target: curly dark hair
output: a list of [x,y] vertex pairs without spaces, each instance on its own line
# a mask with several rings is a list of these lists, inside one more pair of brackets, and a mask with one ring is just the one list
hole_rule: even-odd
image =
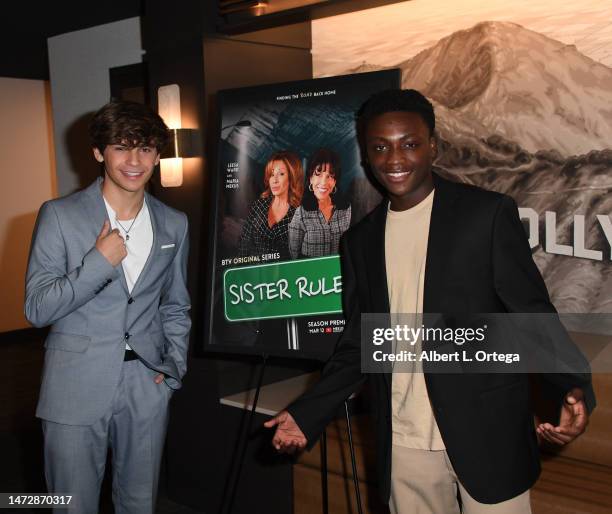
[[89,126],[89,134],[92,146],[103,152],[106,146],[112,144],[123,144],[129,147],[139,147],[148,146],[155,147],[160,154],[170,140],[170,132],[162,118],[147,105],[129,101],[111,101],[96,112]]
[[[330,197],[334,206],[339,209],[343,209],[348,208],[349,204],[348,200],[338,191],[338,187],[341,177],[341,167],[340,156],[333,150],[326,148],[320,148],[314,152],[310,159],[306,176],[306,183],[310,184],[310,179],[317,169],[326,164],[330,166],[330,173],[336,182],[337,186],[335,192],[331,193]],[[302,205],[305,210],[314,211],[318,210],[318,203],[313,193],[307,187],[302,201]]]

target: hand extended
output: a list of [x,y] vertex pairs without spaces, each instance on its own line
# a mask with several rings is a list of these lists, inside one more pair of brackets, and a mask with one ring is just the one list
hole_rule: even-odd
[[268,428],[277,427],[272,440],[272,443],[276,450],[285,453],[293,454],[296,450],[300,450],[304,449],[307,443],[307,439],[289,412],[284,410],[263,425]]
[[559,425],[555,427],[548,423],[542,423],[538,425],[536,430],[539,435],[549,442],[560,445],[564,445],[570,442],[584,432],[588,423],[588,412],[583,399],[583,391],[578,388],[574,388],[565,397],[560,416]]
[[97,237],[95,246],[98,250],[109,262],[113,267],[118,265],[127,255],[127,251],[125,246],[125,242],[119,233],[118,229],[110,230],[110,222],[105,220],[101,231],[98,237]]

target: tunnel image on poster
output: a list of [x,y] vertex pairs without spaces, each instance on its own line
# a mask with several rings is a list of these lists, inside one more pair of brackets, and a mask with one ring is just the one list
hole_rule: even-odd
[[378,204],[380,197],[362,166],[362,157],[356,135],[355,116],[362,103],[376,91],[399,87],[400,77],[398,69],[223,91],[218,96],[220,127],[216,174],[212,179],[211,245],[208,271],[209,277],[205,350],[326,359],[331,353],[346,324],[342,314],[342,281],[338,242],[345,231],[360,220]]

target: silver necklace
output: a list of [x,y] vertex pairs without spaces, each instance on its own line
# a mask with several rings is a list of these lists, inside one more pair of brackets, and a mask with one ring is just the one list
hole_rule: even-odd
[[135,217],[132,221],[128,229],[126,231],[126,229],[123,225],[118,219],[119,218],[115,217],[115,220],[118,225],[122,228],[125,234],[125,241],[129,241],[130,238],[129,233],[134,225],[134,224],[144,205],[144,201]]

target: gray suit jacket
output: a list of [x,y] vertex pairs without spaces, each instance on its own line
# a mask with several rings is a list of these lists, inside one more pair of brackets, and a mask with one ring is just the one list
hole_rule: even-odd
[[126,341],[151,369],[165,374],[167,387],[178,389],[186,369],[186,359],[191,321],[189,316],[190,300],[186,285],[186,268],[188,252],[188,227],[186,215],[145,194],[153,229],[153,245],[148,259],[130,295],[121,264],[114,268],[95,247],[96,239],[107,216],[101,190],[101,178],[86,189],[43,204],[39,212],[33,236],[26,278],[25,314],[28,320],[36,327],[53,325],[45,343],[46,349],[40,396],[36,415],[49,421],[73,425],[89,425],[98,420],[109,406],[118,384]]

